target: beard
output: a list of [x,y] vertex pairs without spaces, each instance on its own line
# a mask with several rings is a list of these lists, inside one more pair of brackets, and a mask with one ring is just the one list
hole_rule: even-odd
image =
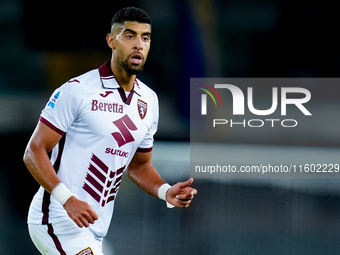
[[144,68],[145,60],[143,59],[142,63],[138,65],[128,62],[131,57],[131,55],[130,55],[125,58],[121,58],[118,60],[118,64],[128,73],[131,75],[136,75],[140,73],[143,69]]

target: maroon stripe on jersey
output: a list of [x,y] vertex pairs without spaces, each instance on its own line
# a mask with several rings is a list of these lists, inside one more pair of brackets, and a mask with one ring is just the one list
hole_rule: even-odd
[[150,152],[153,150],[153,147],[149,147],[151,148],[139,148],[138,147],[137,152],[145,153]]
[[65,137],[67,136],[63,136],[59,142],[59,146],[58,153],[56,160],[53,166],[56,172],[57,174],[58,172],[60,167],[61,159],[63,153],[65,142]]
[[112,195],[114,196],[110,196],[107,200],[107,203],[109,203],[109,202],[114,200],[115,199],[115,195]]
[[42,117],[40,117],[39,120],[50,128],[56,132],[61,135],[65,135],[65,132],[61,130],[56,127],[51,123],[49,121]]
[[51,224],[46,225],[48,226],[48,233],[52,239],[55,245],[57,250],[58,250],[61,255],[67,255],[65,251],[64,251],[60,242],[57,236],[55,235],[54,230]]
[[[42,210],[43,215],[42,220],[42,224],[46,225],[46,224],[50,223],[48,222],[49,216],[49,210],[51,194],[45,190],[44,193],[43,197]],[[64,147],[65,141],[65,136],[63,136],[59,142],[59,146],[57,158],[53,166],[56,172],[58,172],[59,171],[60,163]]]
[[118,178],[117,176],[115,183],[116,185],[121,182],[123,175],[122,174],[125,168],[125,166],[117,170],[117,174]]
[[84,183],[83,188],[85,190],[99,203],[100,201],[100,197],[101,199],[100,195],[98,195],[96,191],[95,191],[86,183]]
[[108,168],[105,164],[105,163],[100,160],[96,155],[92,154],[92,156],[91,160],[96,164],[107,174],[108,172]]
[[[88,173],[85,179],[90,183],[100,192],[104,191],[103,190],[103,186],[90,175]],[[104,181],[105,183],[105,178]]]
[[125,166],[122,167],[117,170],[117,175],[118,175],[122,174],[125,168]]
[[91,164],[90,165],[88,169],[99,179],[104,183],[106,179],[106,177],[96,168]]
[[126,95],[126,94],[123,88],[121,87],[119,88],[118,89],[119,93],[123,102],[128,105],[130,105],[134,92],[134,90],[131,90],[129,95],[128,96],[127,98]]
[[44,191],[42,207],[42,211],[43,215],[42,220],[42,224],[44,225],[48,224],[49,215],[49,211],[50,199],[51,194],[45,190]]
[[125,103],[128,105],[130,105],[134,92],[134,90],[131,90],[129,95],[128,98],[127,98]]

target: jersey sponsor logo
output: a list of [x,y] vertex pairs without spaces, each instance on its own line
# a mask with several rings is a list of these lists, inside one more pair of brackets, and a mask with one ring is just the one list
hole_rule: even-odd
[[61,92],[62,91],[57,91],[59,92],[55,92],[57,93],[52,97],[50,101],[49,101],[47,106],[52,108],[52,109],[54,108],[56,103],[58,102],[56,101],[60,98]]
[[114,155],[127,158],[129,154],[128,152],[123,151],[115,149],[110,148],[106,148],[105,153]]
[[119,113],[123,114],[123,105],[121,105],[117,103],[115,103],[101,102],[97,100],[92,100],[91,112],[92,111],[102,111],[106,112]]
[[135,141],[130,131],[130,130],[135,131],[137,130],[137,128],[130,118],[129,119],[128,115],[124,115],[123,117],[115,121],[113,121],[113,124],[118,128],[120,132],[114,132],[111,134],[117,142],[118,146],[120,147],[128,143]]
[[85,249],[76,254],[77,255],[94,255],[94,254],[91,248],[89,247]]
[[139,99],[138,100],[137,102],[138,112],[141,119],[144,119],[145,115],[146,117],[147,109],[147,103]]
[[108,203],[114,200],[117,193],[123,176],[123,172],[125,168],[125,166],[119,169],[114,171],[109,169],[107,165],[94,154],[92,156],[86,177],[85,176],[85,181],[83,185],[83,189],[99,203],[103,207]]
[[100,96],[104,97],[104,98],[108,96],[110,94],[114,92],[112,91],[105,91],[105,94],[103,93],[100,94]]

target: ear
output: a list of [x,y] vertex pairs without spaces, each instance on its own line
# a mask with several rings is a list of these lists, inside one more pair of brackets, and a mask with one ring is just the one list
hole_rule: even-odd
[[115,49],[115,36],[113,34],[109,33],[108,35],[107,33],[106,40],[108,45],[111,49]]

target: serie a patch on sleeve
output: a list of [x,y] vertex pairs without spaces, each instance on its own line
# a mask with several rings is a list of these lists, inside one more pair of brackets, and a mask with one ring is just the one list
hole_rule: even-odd
[[90,247],[89,247],[85,249],[76,254],[77,255],[94,255],[94,254]]
[[58,102],[56,101],[60,98],[61,92],[62,91],[58,91],[51,97],[50,101],[49,101],[47,106],[51,107],[52,109],[54,108],[56,103]]

